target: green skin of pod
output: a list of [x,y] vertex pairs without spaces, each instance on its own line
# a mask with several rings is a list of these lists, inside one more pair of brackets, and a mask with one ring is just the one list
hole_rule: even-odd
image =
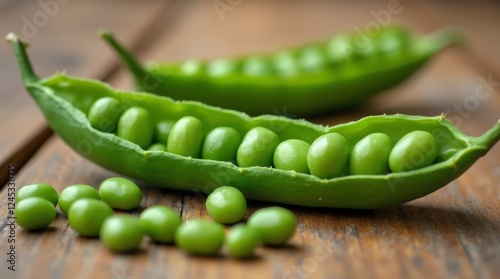
[[124,106],[120,101],[115,98],[109,97],[105,97],[97,100],[91,107],[88,116],[91,126],[101,131],[111,133],[115,132],[117,128],[117,124],[120,117],[125,110]]
[[103,222],[109,217],[113,215],[113,211],[111,207],[107,204],[99,200],[88,198],[84,198],[78,200],[73,203],[69,209],[68,214],[68,222],[71,228],[79,234],[79,235],[87,237],[94,237],[99,235],[99,232]]
[[338,133],[330,133],[319,137],[312,143],[307,156],[307,163],[311,174],[320,178],[331,178],[340,176],[344,170],[349,158],[349,143],[345,138],[345,137]]
[[223,186],[216,189],[207,197],[206,204],[206,208],[210,216],[217,222],[225,224],[230,224],[235,223],[239,221],[244,217],[247,207],[246,200],[244,196],[241,191],[236,188],[229,186]]
[[102,224],[99,234],[100,240],[112,251],[120,253],[129,253],[137,250],[143,238],[144,234],[141,226],[136,218],[128,215],[116,215],[108,218]]
[[93,187],[89,185],[81,184],[76,184],[67,187],[61,191],[59,198],[59,207],[61,211],[65,214],[67,214],[70,207],[74,202],[80,199],[85,198],[89,198],[99,200],[101,199],[98,191]]
[[57,192],[51,185],[44,183],[35,183],[37,184],[27,185],[20,188],[16,195],[16,203],[24,199],[31,197],[39,197],[47,200],[52,203],[55,207],[58,203],[59,198]]
[[118,124],[117,132],[117,136],[137,144],[142,148],[145,149],[151,144],[153,136],[153,128],[151,122],[150,116],[148,111],[142,108],[138,107],[132,107],[125,111],[120,118]]
[[261,127],[257,127],[250,130],[244,137],[242,142],[237,151],[237,163],[240,167],[263,166],[272,166],[273,154],[275,149],[280,141],[279,136],[271,130]]
[[51,224],[55,220],[56,216],[56,211],[54,205],[49,201],[43,198],[37,197],[28,197],[18,202],[15,209],[16,223],[21,227],[26,230],[39,230],[45,228]]
[[174,154],[196,158],[199,158],[203,141],[204,136],[203,125],[200,120],[194,117],[187,116],[180,119],[172,128],[168,139],[167,146],[167,151]]
[[[135,57],[115,40],[109,32],[104,31],[101,35],[115,50],[134,76],[137,85],[145,91],[170,97],[177,100],[194,100],[207,104],[246,112],[251,115],[271,114],[277,109],[286,108],[287,112],[301,117],[349,108],[363,103],[366,99],[403,81],[410,76],[426,62],[447,46],[461,42],[462,38],[458,32],[450,28],[441,30],[428,36],[414,34],[399,26],[386,26],[378,32],[368,34],[357,32],[340,34],[331,39],[316,43],[289,48],[271,54],[229,58],[219,58],[212,61],[199,61],[187,63],[153,63],[146,67],[140,64]],[[156,81],[155,86],[151,87],[151,80]]]
[[[152,186],[182,190],[209,193],[219,186],[230,185],[241,190],[247,199],[260,200],[305,206],[370,209],[385,207],[403,203],[425,196],[443,187],[461,175],[479,158],[485,155],[500,139],[500,123],[496,123],[480,137],[467,136],[443,116],[430,117],[403,115],[399,114],[371,116],[355,121],[328,127],[313,124],[307,121],[267,115],[253,118],[233,110],[225,110],[193,102],[181,102],[145,93],[116,91],[106,84],[93,80],[76,78],[60,74],[44,79],[37,77],[32,68],[22,41],[12,33],[6,38],[11,42],[19,64],[25,86],[38,105],[53,130],[74,150],[91,161],[113,171],[145,182]],[[91,104],[101,97],[114,97],[126,104],[142,107],[150,112],[153,123],[168,119],[174,121],[188,115],[204,120],[204,130],[209,131],[217,127],[230,126],[243,135],[255,127],[264,127],[276,133],[281,140],[298,139],[311,143],[323,134],[338,133],[344,136],[351,147],[368,135],[377,132],[387,134],[394,144],[411,131],[421,130],[429,132],[434,136],[439,146],[438,155],[432,165],[417,170],[381,175],[350,175],[328,179],[266,167],[239,167],[229,162],[188,158],[165,152],[147,152],[135,144],[109,133],[104,133],[91,127],[87,117]]]
[[248,220],[247,225],[258,232],[262,243],[269,245],[277,246],[284,245],[292,237],[296,230],[297,222],[295,215],[290,211],[281,207],[276,206],[260,209],[253,213]]
[[177,230],[175,234],[175,244],[184,251],[190,254],[204,256],[212,256],[218,254],[224,242],[224,228],[221,224],[204,220],[191,220],[181,225]]
[[238,131],[233,128],[229,127],[217,127],[208,133],[204,141],[202,149],[202,158],[220,161],[226,161],[235,162],[238,148],[242,140],[241,136]]
[[389,166],[392,172],[403,172],[422,168],[431,165],[438,155],[438,145],[433,135],[425,131],[413,131],[406,135],[396,143],[389,156]]
[[365,137],[356,144],[351,152],[349,163],[349,170],[351,174],[361,174],[378,175],[387,173],[389,169],[388,161],[390,152],[391,152],[393,145],[391,138],[385,134],[381,133],[374,133]]
[[135,183],[128,179],[120,177],[112,177],[107,179],[102,182],[99,188],[99,193],[102,200],[108,204],[113,208],[123,210],[130,210],[136,208],[140,205],[142,198],[142,193],[139,187]]
[[260,243],[260,239],[259,234],[256,230],[244,224],[237,224],[232,227],[228,235],[225,240],[225,244],[231,256],[237,258],[243,259],[248,258],[254,255],[254,251]]
[[292,170],[301,173],[309,174],[309,169],[307,163],[307,156],[310,144],[305,141],[294,139],[284,141],[277,146],[274,152],[273,159],[274,166],[278,169],[287,170]]
[[145,234],[155,241],[161,243],[172,243],[174,240],[176,229],[181,225],[182,221],[180,216],[174,211],[170,208],[162,205],[155,205],[144,210],[140,215],[138,219],[141,226]]

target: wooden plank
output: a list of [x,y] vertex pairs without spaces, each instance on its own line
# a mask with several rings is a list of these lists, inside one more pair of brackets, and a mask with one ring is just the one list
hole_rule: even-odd
[[[102,78],[110,74],[117,67],[112,62],[114,58],[110,50],[97,36],[97,30],[106,27],[124,33],[123,39],[132,45],[162,14],[162,10],[168,5],[168,1],[149,1],[148,5],[134,1],[72,1],[64,4],[54,1],[43,1],[23,2],[10,0],[5,2],[4,8],[0,10],[1,25],[0,32],[3,36],[12,31],[29,39],[34,48],[29,50],[35,69],[40,76],[49,76],[57,70],[65,70],[70,74],[87,77]],[[0,60],[2,64],[0,68],[0,119],[5,119],[0,124],[0,182],[5,183],[6,165],[13,162],[20,164],[31,155],[20,151],[34,141],[44,142],[43,133],[38,132],[45,130],[46,125],[41,114],[22,86],[19,72],[10,46],[3,42],[0,46]],[[41,7],[39,3],[51,3],[54,5]],[[19,153],[26,156],[19,158]],[[128,13],[129,17],[121,16]]]
[[[162,246],[145,241],[141,252],[129,255],[116,255],[109,252],[95,239],[80,238],[68,227],[64,216],[59,215],[51,230],[39,233],[27,233],[20,229],[16,230],[18,265],[17,278],[131,278],[320,278],[389,278],[393,277],[418,278],[494,278],[499,274],[500,240],[498,233],[500,226],[500,190],[497,186],[500,182],[500,146],[496,145],[485,158],[479,160],[468,172],[446,187],[426,197],[400,206],[370,211],[304,208],[288,206],[297,216],[299,221],[298,231],[288,246],[283,249],[260,247],[254,260],[244,262],[227,259],[225,250],[218,258],[199,258],[186,255],[173,246]],[[261,39],[261,50],[277,48],[279,44],[329,35],[328,23],[333,17],[346,26],[361,26],[370,20],[370,11],[384,8],[385,2],[375,2],[366,6],[357,3],[347,4],[319,2],[314,5],[304,2],[290,2],[286,5],[268,1],[247,1],[240,5],[221,23],[210,4],[200,2],[181,15],[182,21],[176,23],[174,32],[162,35],[154,47],[144,49],[143,58],[163,57],[171,59],[181,59],[192,56],[210,57],[251,51],[250,43],[257,48]],[[349,114],[319,118],[312,121],[328,124],[340,123],[371,114],[402,112],[433,115],[452,109],[455,104],[463,104],[481,83],[480,77],[487,77],[490,73],[471,62],[469,50],[453,50],[446,53],[428,66],[408,83],[378,98],[361,109]],[[52,182],[59,190],[72,183],[86,183],[96,186],[104,179],[113,174],[81,158],[65,146],[58,137],[53,137],[16,176],[16,187],[37,181]],[[193,193],[154,189],[142,184],[144,193],[141,208],[132,212],[135,216],[145,207],[155,204],[165,204],[182,213],[183,219],[208,218],[203,199]],[[461,129],[472,135],[480,135],[500,117],[499,95],[492,92],[486,100],[481,100],[477,108],[467,111],[468,117],[454,118]],[[415,3],[407,3],[412,7],[401,12],[400,19],[421,31],[430,31],[437,28],[437,19],[422,18],[422,12],[428,9]],[[265,33],[262,28],[251,39],[244,36],[252,32],[247,24],[255,21],[255,15],[262,15],[258,24],[266,26]],[[1,250],[6,252],[9,233],[4,221],[0,235]],[[287,25],[301,25],[291,34],[284,32],[286,38],[279,38],[276,29],[287,30]],[[272,204],[250,201],[247,216],[257,209]],[[0,191],[0,210],[6,213],[6,190]],[[214,31],[215,37],[196,32],[201,26]],[[124,76],[120,75],[112,82],[122,88]],[[302,17],[301,24],[293,23],[295,19]],[[499,89],[491,83],[493,90]]]

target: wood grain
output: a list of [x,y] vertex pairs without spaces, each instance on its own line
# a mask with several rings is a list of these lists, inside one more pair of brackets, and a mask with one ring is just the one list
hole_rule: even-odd
[[[123,40],[131,44],[143,37],[144,30],[148,30],[162,14],[162,10],[168,6],[168,1],[148,1],[148,5],[134,1],[71,1],[64,5],[54,1],[40,1],[44,3],[57,3],[45,9],[36,1],[24,1],[6,0],[4,6],[0,11],[0,35],[4,36],[9,32],[14,32],[27,38],[34,47],[28,50],[36,71],[41,76],[46,77],[57,71],[65,71],[69,74],[86,77],[105,78],[116,69],[111,51],[97,35],[98,30],[105,27],[124,33]],[[0,181],[3,186],[5,182],[6,166],[10,163],[20,164],[31,156],[24,147],[42,142],[47,138],[39,133],[46,128],[46,124],[40,112],[25,90],[20,79],[20,75],[10,44],[0,43],[0,100],[0,132]],[[131,14],[122,18],[121,14]],[[24,155],[20,159],[19,154]]]
[[[500,163],[500,146],[497,145],[462,176],[444,188],[428,196],[406,204],[378,210],[311,209],[284,205],[295,213],[299,222],[297,232],[287,247],[281,248],[259,247],[255,258],[248,261],[238,261],[228,258],[225,250],[218,257],[206,258],[188,256],[175,247],[143,241],[140,252],[128,255],[116,255],[108,251],[98,240],[78,237],[67,225],[65,217],[60,213],[49,230],[31,234],[16,228],[17,272],[7,272],[5,260],[0,266],[0,278],[7,278],[237,278],[454,278],[496,278],[500,272]],[[220,21],[209,0],[174,5],[170,12],[178,14],[177,20],[169,22],[169,31],[154,30],[158,40],[150,39],[149,43],[133,44],[143,59],[160,58],[178,60],[193,56],[209,57],[250,52],[254,49],[271,50],[286,44],[310,40],[365,24],[372,19],[369,11],[383,9],[388,3],[384,1],[348,2],[316,1],[312,4],[304,1],[245,1]],[[404,112],[413,114],[434,115],[446,112],[462,130],[471,135],[480,135],[500,118],[500,99],[498,86],[490,84],[490,95],[465,115],[453,111],[454,105],[461,105],[491,73],[493,80],[500,80],[469,48],[447,50],[406,83],[377,97],[357,110],[348,113],[311,119],[316,122],[332,125],[372,114]],[[16,175],[16,187],[41,180],[52,184],[59,190],[74,183],[86,183],[97,187],[103,179],[115,175],[79,157],[54,135]],[[209,219],[204,207],[204,197],[195,193],[155,189],[140,183],[144,193],[141,207],[131,212],[136,216],[146,207],[156,204],[164,204],[179,212],[184,220],[199,218]],[[422,32],[429,32],[447,23],[433,3],[402,2],[407,8],[395,18]],[[7,251],[9,231],[4,213],[7,209],[7,188],[0,191],[0,210],[2,217],[0,236],[1,251]],[[119,87],[129,87],[127,74],[121,72],[108,81]],[[249,200],[248,217],[253,211],[272,204]],[[122,39],[128,32],[121,31],[116,34]],[[475,10],[472,3],[467,9]]]

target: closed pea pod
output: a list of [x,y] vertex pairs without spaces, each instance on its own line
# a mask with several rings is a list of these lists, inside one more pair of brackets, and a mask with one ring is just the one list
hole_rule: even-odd
[[390,152],[391,152],[393,145],[392,140],[386,134],[380,133],[373,133],[365,137],[356,144],[351,152],[349,163],[349,169],[351,174],[370,174],[374,175],[381,174],[385,174],[389,169],[388,161]]
[[30,185],[26,185],[20,188],[16,195],[16,203],[24,199],[31,197],[39,197],[47,200],[51,202],[55,207],[58,203],[59,197],[56,190],[50,185],[45,183],[38,183]]
[[204,141],[202,149],[202,154],[201,158],[222,161],[227,161],[236,162],[236,154],[239,146],[242,140],[241,136],[238,131],[233,128],[229,127],[217,127],[208,133]]
[[91,107],[88,116],[91,126],[101,131],[111,133],[115,132],[117,128],[118,121],[120,117],[125,110],[125,106],[117,99],[112,97],[106,97],[98,99]]
[[302,140],[295,139],[291,139],[283,142],[279,144],[276,148],[274,152],[273,159],[274,166],[278,169],[287,170],[292,170],[301,173],[309,174],[309,169],[307,163],[307,156],[310,146],[308,143]]
[[330,178],[340,176],[345,169],[349,158],[349,142],[341,134],[335,133],[330,133],[319,137],[312,143],[307,156],[307,163],[311,174],[321,178]]
[[431,165],[437,157],[438,151],[438,146],[433,135],[425,131],[414,131],[407,134],[396,143],[389,156],[389,165],[392,172],[403,172],[421,168]]
[[182,118],[173,126],[168,139],[167,146],[167,151],[176,154],[184,156],[188,156],[199,159],[204,136],[203,125],[200,120],[194,117],[187,116]]
[[240,167],[245,167],[258,166],[267,167],[272,165],[273,156],[274,150],[279,143],[279,136],[275,132],[263,127],[256,127],[247,132],[247,133],[244,137],[242,142],[237,151],[237,162]]
[[153,135],[153,129],[151,121],[149,112],[143,108],[137,107],[132,107],[125,111],[119,120],[118,125],[117,132],[117,136],[135,143],[144,149],[148,147],[152,141]]

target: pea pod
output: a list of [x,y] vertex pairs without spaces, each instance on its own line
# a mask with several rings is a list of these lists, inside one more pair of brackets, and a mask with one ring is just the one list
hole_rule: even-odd
[[[61,74],[41,79],[34,74],[25,50],[25,45],[13,33],[6,38],[12,43],[20,68],[24,85],[37,103],[53,130],[74,150],[95,163],[118,173],[141,180],[155,186],[192,191],[210,192],[219,186],[230,185],[239,189],[246,198],[305,206],[324,207],[359,208],[371,209],[403,203],[429,194],[444,186],[462,174],[500,140],[500,122],[496,123],[493,127],[480,137],[470,137],[464,134],[443,116],[431,117],[400,115],[386,115],[366,117],[358,121],[327,127],[313,124],[303,120],[294,120],[277,116],[261,116],[253,118],[233,110],[223,110],[195,102],[177,102],[168,98],[147,93],[115,91],[109,85],[96,81],[71,77]],[[414,170],[376,175],[346,175],[329,179],[321,179],[313,175],[259,166],[241,168],[230,162],[194,158],[163,152],[145,150],[136,144],[110,133],[100,131],[92,127],[87,116],[92,104],[102,97],[114,97],[127,107],[140,107],[150,112],[151,120],[155,123],[167,120],[176,121],[188,115],[201,120],[205,134],[217,127],[231,127],[243,136],[254,127],[262,127],[274,132],[281,140],[298,139],[310,144],[324,134],[337,133],[342,135],[349,144],[350,151],[363,138],[376,132],[387,134],[395,144],[407,134],[416,130],[429,132],[435,138],[438,148],[437,156],[431,165]]]
[[461,38],[455,30],[443,29],[429,36],[421,36],[411,33],[400,27],[390,26],[372,34],[355,33],[338,35],[327,41],[284,50],[273,54],[231,58],[221,58],[210,61],[189,60],[182,63],[154,63],[143,67],[131,53],[118,43],[108,31],[103,31],[101,35],[111,45],[134,76],[138,89],[170,97],[177,100],[195,100],[211,105],[243,111],[251,115],[270,114],[277,110],[300,116],[336,111],[357,105],[376,93],[387,89],[403,81],[446,46],[459,42]]

